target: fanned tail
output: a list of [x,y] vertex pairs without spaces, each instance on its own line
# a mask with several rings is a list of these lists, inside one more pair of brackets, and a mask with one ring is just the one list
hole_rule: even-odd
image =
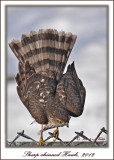
[[[48,70],[54,72],[54,73],[56,76],[57,81],[59,80],[63,72],[69,56],[74,44],[76,40],[76,36],[70,33],[60,32],[59,32],[56,30],[50,29],[46,29],[48,30],[39,30],[39,32],[31,31],[30,34],[23,34],[21,38],[21,41],[15,40],[12,41],[9,45],[12,50],[18,59],[19,61],[19,68],[21,68],[26,76],[24,76],[28,78],[31,74],[36,72],[37,73],[48,71]],[[29,73],[28,74],[30,68],[31,72]],[[28,68],[28,72],[27,70]]]

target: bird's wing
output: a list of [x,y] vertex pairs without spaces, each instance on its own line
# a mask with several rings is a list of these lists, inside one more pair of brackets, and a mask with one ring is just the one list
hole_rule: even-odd
[[39,81],[36,81],[37,74],[35,73],[34,68],[31,67],[28,61],[27,61],[24,67],[23,64],[19,62],[19,72],[16,77],[17,85],[18,83],[17,90],[18,96],[19,96],[21,100],[28,110],[32,116],[35,120],[36,121],[41,124],[46,124],[48,121],[43,108],[42,109],[43,104],[38,100],[40,100],[39,96],[40,94],[40,90],[38,89],[38,85],[39,84],[35,83]]
[[81,81],[78,77],[74,67],[74,61],[72,64],[68,66],[67,71],[63,76],[57,86],[56,95],[57,96],[58,96],[61,102],[64,107],[69,113],[72,116],[76,117],[81,115],[83,111],[84,107],[86,92],[86,91]]
[[21,62],[18,63],[18,68],[19,72],[17,74],[16,79],[15,77],[18,86],[17,87],[17,91],[18,95],[23,103],[27,108],[28,104],[28,94],[25,90],[26,86],[26,79],[25,68]]

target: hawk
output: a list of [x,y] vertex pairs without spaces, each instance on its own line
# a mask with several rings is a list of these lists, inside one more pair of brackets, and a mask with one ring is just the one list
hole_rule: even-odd
[[66,33],[63,31],[58,32],[57,30],[53,29],[45,29],[47,30],[40,29],[38,32],[32,31],[28,34],[22,34],[21,41],[17,40],[13,40],[9,45],[12,50],[19,61],[18,66],[19,74],[18,72],[16,78],[17,86],[17,91],[18,95],[23,103],[37,123],[42,124],[41,135],[39,142],[39,146],[44,144],[42,133],[46,130],[52,128],[57,127],[57,128],[54,132],[56,139],[58,136],[58,127],[67,126],[69,122],[71,116],[76,117],[80,116],[82,114],[84,107],[86,91],[80,79],[79,79],[74,66],[74,62],[68,65],[66,73],[63,73],[68,59],[77,37],[71,33]]

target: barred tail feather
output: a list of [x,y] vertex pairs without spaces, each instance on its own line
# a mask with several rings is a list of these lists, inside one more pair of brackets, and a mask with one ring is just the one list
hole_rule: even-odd
[[50,29],[46,29],[48,30],[39,30],[39,32],[31,31],[30,34],[23,34],[21,38],[21,41],[15,40],[12,41],[9,45],[21,64],[22,64],[23,67],[26,66],[26,63],[29,62],[29,65],[34,69],[36,73],[45,72],[43,71],[49,70],[55,73],[56,77],[56,78],[58,81],[63,72],[69,56],[74,44],[76,40],[76,36],[71,34],[72,33],[68,33],[62,32],[64,31],[59,32],[56,30]]

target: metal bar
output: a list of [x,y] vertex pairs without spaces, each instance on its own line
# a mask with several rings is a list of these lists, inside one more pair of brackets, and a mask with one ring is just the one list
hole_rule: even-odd
[[[14,139],[9,145],[10,147],[20,136],[21,135],[17,135]],[[19,133],[24,133],[24,131],[23,129],[22,132]]]
[[36,143],[39,143],[37,141],[30,137],[25,134],[23,133],[25,132],[17,132],[17,134],[25,138],[30,139]]
[[[74,140],[79,138],[79,135],[76,135],[71,141],[66,144],[67,145],[71,144]],[[81,131],[80,134],[83,134],[85,132]]]
[[20,136],[21,135],[17,135],[14,139],[9,145],[10,147]]
[[80,142],[74,146],[79,146],[81,144],[86,143],[84,142]]
[[104,126],[98,134],[94,141],[95,144],[97,140],[102,133],[103,132],[106,134],[108,134],[108,132],[109,131],[105,130]]
[[102,131],[100,131],[96,138],[95,138],[94,142],[95,144],[97,140],[102,133]]
[[78,133],[80,132],[74,132],[77,134],[86,140],[87,140],[94,145],[95,145],[93,141],[92,141],[87,137],[85,135]]
[[104,127],[101,129],[102,131],[103,132],[106,134],[108,134],[108,132]]
[[43,141],[45,142],[51,138],[53,138],[53,136],[49,136]]
[[[63,145],[67,145],[59,138],[56,139],[59,140]],[[50,132],[47,132],[54,138],[55,138],[54,134]]]

